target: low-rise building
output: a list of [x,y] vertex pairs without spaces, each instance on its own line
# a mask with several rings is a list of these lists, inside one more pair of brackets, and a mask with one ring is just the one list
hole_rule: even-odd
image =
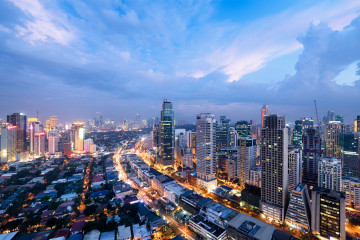
[[204,217],[199,214],[194,216],[189,220],[189,228],[197,234],[201,236],[201,238],[209,240],[222,240],[226,239],[226,230],[223,229],[209,221]]
[[360,179],[355,177],[347,177],[343,176],[342,179],[342,191],[345,192],[345,197],[346,205],[347,205],[356,209],[360,209]]
[[200,215],[205,216],[206,220],[224,229],[226,229],[228,222],[234,217],[238,214],[238,212],[227,207],[221,204],[214,202],[210,202],[210,203],[204,206],[200,211]]
[[164,190],[164,197],[171,201],[174,204],[178,205],[179,203],[180,196],[186,192],[191,190],[180,185],[172,182],[173,183],[167,184],[165,185]]
[[132,238],[131,232],[131,228],[130,226],[126,227],[125,225],[119,225],[118,227],[117,240],[131,240]]

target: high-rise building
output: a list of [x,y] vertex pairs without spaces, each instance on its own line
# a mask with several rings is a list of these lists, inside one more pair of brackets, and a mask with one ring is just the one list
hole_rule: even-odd
[[206,113],[202,113],[197,115],[196,130],[196,150],[197,166],[197,170],[196,168],[198,178],[204,181],[204,185],[215,180],[216,166],[216,150],[215,146],[216,142],[216,122],[214,114]]
[[261,125],[262,123],[261,127],[264,128],[264,118],[269,115],[269,109],[268,105],[263,105],[261,112]]
[[226,119],[226,116],[220,116],[220,120],[221,121],[217,122],[216,129],[216,148],[219,149],[227,146],[227,136],[229,131],[230,123],[230,119]]
[[345,226],[346,219],[345,212],[345,196],[344,192],[335,191],[328,189],[315,186],[312,191],[311,222],[311,229],[314,234],[319,234],[323,237],[327,239],[331,239],[331,238],[344,240],[346,239]]
[[54,153],[58,152],[59,137],[55,134],[50,134],[48,138],[48,150],[49,154],[56,154]]
[[52,130],[56,130],[58,127],[58,117],[56,116],[51,116],[50,119],[50,128],[51,132]]
[[293,147],[289,147],[288,150],[288,191],[290,192],[301,182],[302,174],[302,168],[301,164],[302,156],[302,152],[300,148]]
[[360,208],[360,179],[355,177],[349,177],[343,176],[342,179],[342,191],[345,192],[345,197],[346,205],[348,205],[348,206],[359,210]]
[[302,139],[303,150],[302,157],[302,182],[312,187],[314,186],[318,186],[318,163],[320,159],[322,151],[321,148],[321,138],[319,133],[316,129],[312,128],[307,128],[304,132]]
[[311,211],[310,200],[308,190],[306,184],[300,182],[291,192],[290,200],[286,215],[285,223],[291,227],[301,231],[310,232],[311,230]]
[[91,146],[94,144],[93,139],[89,138],[87,139],[85,139],[84,142],[84,152],[86,153],[90,153],[91,149]]
[[29,126],[29,136],[30,150],[29,148],[30,153],[34,153],[35,149],[35,133],[37,133],[41,131],[40,126],[40,122],[32,122]]
[[40,157],[45,155],[45,141],[46,133],[44,132],[37,132],[39,133],[35,133],[34,148],[34,152],[35,156]]
[[341,159],[343,167],[343,175],[350,177],[360,177],[360,164],[359,149],[359,145],[360,133],[359,133],[348,132],[340,134],[341,157]]
[[261,131],[261,146],[260,155],[262,172],[261,183],[261,200],[260,207],[265,216],[280,222],[284,222],[285,212],[285,207],[287,200],[288,190],[288,134],[287,129],[285,126],[285,117],[281,117],[276,115],[272,115],[264,117],[264,126]]
[[329,121],[325,126],[324,132],[324,136],[326,147],[326,152],[325,156],[330,157],[334,157],[339,159],[342,157],[341,156],[340,135],[345,132],[345,125],[337,121]]
[[235,129],[237,132],[240,138],[241,137],[246,137],[251,135],[251,124],[248,122],[244,120],[240,121],[239,121],[235,123]]
[[314,120],[310,117],[304,117],[306,118],[302,118],[302,129],[303,133],[306,129],[310,128],[314,128]]
[[292,145],[296,147],[301,147],[302,133],[303,132],[302,125],[302,120],[296,120],[295,123],[294,130],[293,128],[293,133],[292,137],[293,137],[292,141]]
[[73,150],[78,152],[82,152],[84,149],[84,145],[85,131],[84,124],[81,122],[76,122],[72,124],[72,132],[73,138],[72,137],[73,146]]
[[238,136],[237,132],[236,132],[234,127],[229,127],[229,130],[227,136],[227,146],[231,147],[235,147],[237,146],[237,142]]
[[341,191],[341,177],[342,169],[341,162],[339,159],[328,157],[322,157],[319,163],[318,178],[318,183],[319,187],[321,187],[337,191]]
[[331,121],[335,121],[335,115],[334,111],[330,111],[330,109],[325,117],[324,115],[323,121],[325,124],[329,123]]
[[3,124],[5,125],[0,125],[1,134],[0,143],[1,143],[0,148],[0,161],[1,163],[5,163],[9,161],[14,161],[16,160],[16,156],[17,150],[16,152],[17,140],[17,135],[18,131],[17,130],[17,126],[13,126],[8,124]]
[[344,117],[341,115],[336,115],[335,117],[335,121],[340,121],[338,122],[344,123]]
[[25,114],[21,113],[14,113],[7,116],[7,121],[11,126],[15,126],[17,127],[16,130],[17,131],[16,138],[16,151],[19,152],[26,151],[27,149],[26,139],[27,137],[27,119]]
[[238,139],[237,150],[238,148],[237,155],[237,177],[238,175],[240,185],[244,186],[250,182],[250,169],[256,166],[256,152],[257,148],[256,139],[255,139],[251,137],[241,137]]
[[356,119],[354,121],[354,132],[360,132],[360,115],[358,115]]
[[135,124],[137,129],[140,129],[141,128],[140,115],[141,114],[136,114],[136,123]]
[[173,166],[174,164],[175,139],[175,131],[174,112],[172,108],[172,103],[168,101],[165,99],[163,102],[162,106],[161,117],[159,132],[159,146],[160,164],[164,166]]

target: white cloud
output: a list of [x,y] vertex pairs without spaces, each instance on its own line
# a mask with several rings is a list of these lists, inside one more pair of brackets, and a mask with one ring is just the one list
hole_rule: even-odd
[[29,20],[24,21],[24,26],[17,26],[18,35],[26,39],[32,43],[35,43],[36,41],[47,42],[51,42],[51,41],[66,45],[75,39],[74,29],[66,20],[66,15],[58,13],[55,13],[49,10],[45,9],[43,5],[37,0],[10,0],[13,4],[22,10],[25,14],[29,16]]

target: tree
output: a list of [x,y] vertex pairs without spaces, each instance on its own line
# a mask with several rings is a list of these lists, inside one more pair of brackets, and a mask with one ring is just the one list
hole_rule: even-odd
[[46,222],[46,226],[51,228],[51,229],[56,225],[57,221],[57,219],[53,217],[52,217]]
[[95,213],[98,207],[97,205],[93,204],[91,205],[86,207],[84,211],[84,215],[89,216]]

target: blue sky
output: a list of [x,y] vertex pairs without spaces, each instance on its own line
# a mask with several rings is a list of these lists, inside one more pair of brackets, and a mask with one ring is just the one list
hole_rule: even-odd
[[61,0],[57,1],[25,0],[5,0],[0,2],[0,118],[11,112],[21,111],[35,117],[37,109],[42,119],[56,114],[64,121],[91,119],[98,112],[113,120],[134,119],[137,112],[145,118],[159,115],[162,100],[166,98],[173,102],[176,118],[193,121],[198,112],[214,112],[217,116],[226,115],[234,121],[242,119],[259,121],[261,104],[268,104],[272,113],[286,115],[289,121],[305,116],[314,116],[313,100],[317,99],[320,115],[324,115],[329,109],[345,116],[346,122],[351,122],[360,111],[360,84],[358,72],[358,64],[360,57],[360,4],[359,0],[327,1],[264,1],[260,0],[174,1]]

